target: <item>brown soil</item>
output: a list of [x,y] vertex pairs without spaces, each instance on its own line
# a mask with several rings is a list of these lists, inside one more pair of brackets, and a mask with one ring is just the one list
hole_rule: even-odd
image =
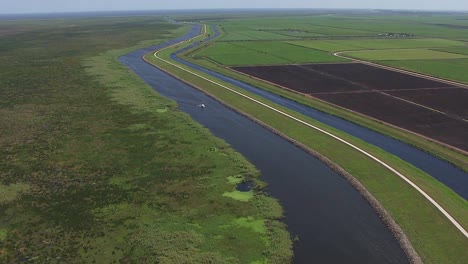
[[398,99],[376,92],[366,92],[368,93],[336,94],[325,94],[317,95],[318,98],[377,119],[428,137],[447,144],[464,150],[468,150],[468,123],[460,120],[448,117],[444,115]]
[[[236,67],[232,69],[243,73],[302,93],[311,95],[320,99],[399,127],[463,150],[468,152],[468,123],[462,119],[468,119],[468,89],[454,87],[448,84],[358,63],[295,65],[271,66]],[[426,108],[436,109],[435,111]]]
[[390,91],[386,93],[432,108],[444,112],[448,114],[468,120],[468,89],[460,88],[455,88],[451,89],[440,89],[418,90],[394,91]]
[[348,63],[346,64],[317,64],[304,66],[310,69],[315,70],[354,82],[371,89],[380,90],[392,90],[424,88],[430,88],[449,87],[450,85],[444,83],[426,79],[410,75],[392,71],[363,64],[357,63]]

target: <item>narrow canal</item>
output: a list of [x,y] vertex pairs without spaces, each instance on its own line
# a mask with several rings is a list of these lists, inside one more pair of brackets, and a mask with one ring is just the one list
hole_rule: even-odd
[[[122,56],[120,60],[163,96],[178,102],[179,108],[208,129],[215,135],[223,139],[252,162],[262,172],[261,179],[269,184],[268,192],[280,201],[286,212],[285,221],[291,234],[300,238],[295,248],[295,263],[408,263],[407,259],[395,239],[371,207],[348,182],[317,159],[266,129],[219,103],[201,92],[144,62],[141,58],[146,53],[190,38],[198,34],[201,28],[195,26],[186,36],[168,42],[164,44],[143,49]],[[203,102],[207,107],[202,110],[196,106]]]
[[[331,115],[321,111],[265,90],[253,86],[186,61],[176,55],[199,44],[195,42],[193,45],[177,52],[171,55],[172,59],[189,67],[203,72],[224,81],[232,84],[249,92],[253,93],[273,102],[321,122],[363,140],[397,156],[407,162],[427,173],[451,189],[465,199],[468,199],[468,173],[454,166],[448,162],[440,159],[424,151],[405,143],[336,116]],[[219,34],[217,28],[213,26],[214,34],[209,38],[216,38]]]

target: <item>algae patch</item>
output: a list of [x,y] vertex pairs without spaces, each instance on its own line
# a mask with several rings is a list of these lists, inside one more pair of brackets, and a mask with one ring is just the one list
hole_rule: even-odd
[[223,196],[232,198],[233,199],[244,202],[246,202],[253,198],[254,194],[253,191],[245,192],[243,192],[235,190],[236,191],[229,192],[225,192],[223,195]]
[[7,230],[5,229],[0,229],[0,242],[2,242],[6,240],[7,236]]
[[167,106],[166,108],[161,108],[156,110],[158,114],[159,113],[166,113],[168,110]]
[[229,183],[232,184],[237,184],[241,183],[243,179],[242,178],[241,176],[230,176],[228,177],[227,178]]

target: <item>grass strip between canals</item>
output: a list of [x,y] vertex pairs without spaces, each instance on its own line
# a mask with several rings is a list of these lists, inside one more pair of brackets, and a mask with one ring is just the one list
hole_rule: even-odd
[[[425,263],[456,263],[468,257],[468,253],[464,250],[468,245],[467,239],[431,204],[424,197],[402,180],[386,169],[359,152],[329,137],[280,114],[272,111],[240,96],[178,68],[154,58],[152,53],[145,57],[154,64],[219,99],[231,106],[274,128],[289,137],[302,143],[332,160],[359,180],[379,201],[402,228]],[[402,160],[360,140],[277,105],[219,80],[215,80],[226,86],[293,116],[326,130],[365,150],[395,168],[414,182],[430,195],[450,213],[465,229],[468,225],[468,203],[445,186],[426,174]],[[159,53],[162,59],[170,60],[169,55],[177,49],[170,48]],[[203,73],[194,71],[206,78],[213,79]],[[181,45],[177,48],[182,48],[186,45]]]

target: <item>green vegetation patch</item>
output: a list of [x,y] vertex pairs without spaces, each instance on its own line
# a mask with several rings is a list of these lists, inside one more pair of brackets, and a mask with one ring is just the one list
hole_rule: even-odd
[[447,59],[459,59],[468,58],[468,55],[457,54],[425,49],[395,49],[391,50],[373,50],[350,52],[346,52],[345,55],[360,59],[367,60],[377,61],[392,60],[424,60]]
[[468,55],[468,46],[464,45],[466,46],[458,47],[444,48],[440,49],[436,49],[436,50],[446,52],[458,54]]
[[228,197],[242,202],[247,202],[253,198],[254,196],[254,195],[253,191],[243,192],[235,190],[234,191],[222,193],[224,197]]
[[278,40],[291,39],[295,39],[295,37],[290,36],[286,36],[272,32],[265,31],[259,30],[248,30],[250,31],[245,31],[237,32],[235,33],[239,33],[248,37],[250,37],[257,40]]
[[[129,69],[119,62],[119,57],[136,49],[162,42],[185,34],[189,28],[169,24],[161,18],[149,17],[77,20],[51,20],[25,23],[37,23],[35,30],[0,39],[0,60],[13,62],[0,64],[0,94],[0,172],[0,186],[2,203],[0,263],[14,263],[23,261],[77,263],[247,263],[266,258],[272,263],[286,263],[292,258],[292,243],[283,224],[276,218],[268,218],[255,201],[265,195],[257,193],[246,202],[221,197],[224,193],[234,190],[227,178],[233,175],[252,178],[256,183],[259,172],[245,158],[178,109],[176,103],[158,95]],[[235,223],[236,219],[250,217],[264,221],[269,224],[266,233],[260,234]],[[279,205],[274,199],[268,206],[276,210]],[[282,251],[283,257],[276,254]]]
[[346,43],[341,43],[341,41],[321,40],[304,40],[300,41],[293,41],[287,42],[293,45],[301,46],[303,47],[331,52],[345,50],[352,50],[357,49],[359,48],[349,45],[344,44]]
[[6,229],[0,229],[0,242],[4,242],[2,241],[6,240],[8,233]]
[[249,51],[242,47],[229,42],[217,42],[198,52],[195,57],[217,56],[230,55],[241,55],[247,53],[257,53],[254,51]]
[[289,29],[291,30],[285,30],[271,31],[277,34],[279,34],[293,37],[298,38],[318,37],[324,36],[326,35],[322,34],[311,32],[299,30]]
[[243,181],[243,177],[240,175],[238,176],[230,176],[227,178],[229,183],[234,184],[238,184],[242,182]]
[[199,58],[204,57],[208,58],[220,64],[232,66],[238,65],[253,64],[284,64],[288,62],[287,60],[261,52],[257,51],[258,50],[246,49],[245,47],[237,45],[233,43],[222,42],[218,42],[195,54],[194,58]]
[[159,113],[166,113],[168,110],[167,106],[166,108],[162,108],[155,110]]
[[282,42],[245,42],[236,44],[250,50],[254,50],[260,52],[265,53],[269,55],[284,59],[292,63],[309,63],[332,62],[340,62],[346,60],[339,58],[335,57],[325,52],[320,51],[301,47]]
[[410,60],[388,61],[380,61],[379,63],[390,66],[407,70],[421,73],[442,78],[461,82],[468,83],[468,59],[458,59],[454,60]]
[[208,58],[220,64],[228,66],[254,65],[264,65],[281,64],[285,64],[290,63],[288,60],[274,56],[266,54],[258,53],[248,53],[241,55],[226,55],[212,56]]
[[452,47],[461,46],[465,44],[459,41],[440,39],[356,39],[352,40],[321,40],[299,41],[293,41],[289,43],[301,46],[332,52],[350,50],[382,49],[404,49],[425,48]]
[[257,41],[253,42],[218,42],[200,51],[194,55],[194,58],[200,58],[205,57],[220,64],[231,66],[248,65],[265,65],[280,64],[326,62],[341,62],[346,60],[331,55],[322,51],[301,47],[283,42],[267,41]]
[[310,32],[331,36],[364,36],[375,35],[375,33],[373,32],[359,29],[347,28],[348,27],[342,25],[338,27],[334,26],[330,26],[324,23],[321,25],[317,24],[312,24],[307,26],[307,30]]
[[220,38],[220,40],[225,41],[242,41],[253,40],[257,40],[257,39],[251,36],[243,34],[240,32],[228,32]]
[[266,234],[267,232],[266,226],[265,225],[265,221],[261,219],[255,219],[252,217],[247,217],[245,218],[240,218],[235,220],[235,224],[239,226],[249,228],[253,230],[258,233],[262,234]]
[[15,200],[19,197],[21,193],[28,191],[30,189],[29,185],[20,183],[11,184],[9,185],[5,185],[0,183],[0,205],[2,204],[6,204]]

